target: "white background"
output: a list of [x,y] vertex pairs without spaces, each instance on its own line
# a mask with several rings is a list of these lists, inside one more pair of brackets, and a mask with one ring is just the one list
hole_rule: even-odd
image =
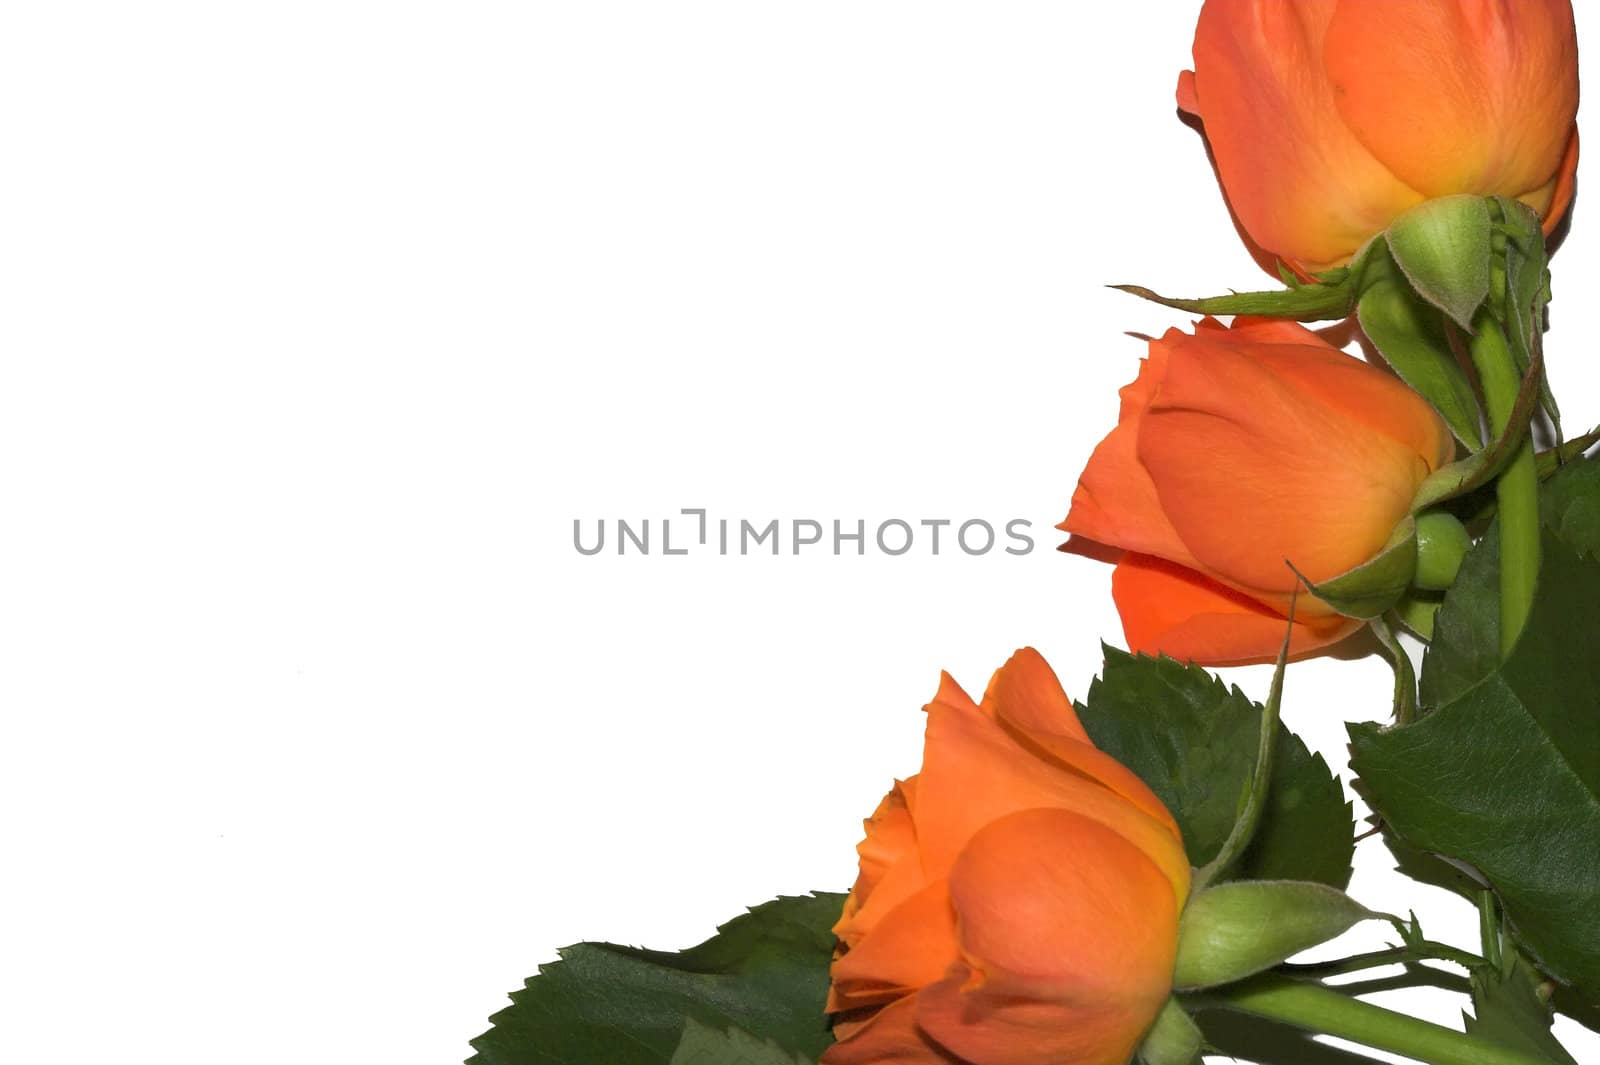
[[[0,1058],[22,1062],[450,1062],[554,948],[585,937],[681,948],[767,897],[850,884],[860,823],[891,779],[917,768],[923,704],[944,667],[973,690],[1020,644],[1038,645],[1078,695],[1097,671],[1099,639],[1121,641],[1104,566],[1051,551],[1076,477],[1142,351],[1123,331],[1157,332],[1184,319],[1100,286],[1126,280],[1189,296],[1264,283],[1232,232],[1197,136],[1177,120],[1172,96],[1199,3],[352,3],[37,4],[12,10],[0,42],[0,260],[5,360],[0,389],[0,671],[4,690]],[[738,520],[1030,519],[1039,544],[1033,554],[755,557],[578,555],[572,520],[663,519],[686,506]],[[1600,283],[1600,236],[1583,209],[1559,260],[1550,367],[1572,427],[1600,421],[1586,294]],[[1298,665],[1288,680],[1287,720],[1342,768],[1343,720],[1384,714],[1390,678],[1381,661]],[[1393,874],[1380,843],[1363,844],[1353,892],[1374,907],[1425,912],[1431,935],[1472,944],[1470,914]],[[1403,1002],[1449,1023],[1460,1000],[1427,993]],[[1600,1038],[1581,1032],[1570,1043],[1580,1060],[1600,1056]],[[1229,675],[1259,697],[1265,672]]]

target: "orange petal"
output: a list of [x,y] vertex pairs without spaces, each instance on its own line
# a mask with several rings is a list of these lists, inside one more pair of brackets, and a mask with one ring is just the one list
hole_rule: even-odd
[[1228,342],[1294,391],[1348,417],[1365,428],[1384,435],[1424,461],[1430,473],[1454,459],[1456,446],[1449,428],[1425,400],[1396,377],[1334,347],[1303,325],[1283,320],[1241,319],[1235,321]]
[[[1151,656],[1163,654],[1181,661],[1210,666],[1237,665],[1275,661],[1289,628],[1285,617],[1259,602],[1223,586],[1194,571],[1152,557],[1129,554],[1118,565],[1113,573],[1112,592],[1123,622],[1128,649]],[[1317,617],[1298,612],[1290,641],[1291,656],[1304,655],[1338,642],[1359,629],[1361,622],[1335,615]],[[1300,605],[1312,606],[1310,598],[1302,595]]]
[[864,937],[832,964],[832,990],[828,1011],[847,1010],[900,998],[942,978],[958,957],[954,913],[946,880],[933,883],[892,910]]
[[[1339,0],[1207,0],[1199,18],[1194,45],[1195,67],[1187,102],[1201,118],[1230,206],[1255,242],[1311,272],[1342,264],[1401,213],[1424,199],[1386,169],[1343,123],[1336,107],[1334,87],[1322,68],[1324,37]],[[1406,114],[1426,113],[1403,107]]]
[[998,819],[973,837],[952,871],[950,890],[958,917],[964,965],[918,996],[917,1021],[929,1036],[966,1060],[992,1065],[1126,1065],[1171,992],[1179,907],[1163,874],[1139,848],[1105,825],[1067,810],[1032,809]]
[[887,1005],[864,1022],[835,1025],[840,1039],[825,1051],[819,1065],[967,1065],[937,1046],[918,1029],[916,1022],[916,998],[909,997]]
[[[867,835],[857,847],[859,862],[858,878],[845,904],[842,915],[832,931],[848,945],[853,945],[871,926],[875,918],[924,886],[915,829],[908,803],[909,795],[914,794],[914,780],[896,783],[864,826]],[[882,887],[884,895],[875,906],[868,906]]]
[[1137,437],[1144,414],[1163,377],[1169,348],[1187,338],[1176,328],[1161,339],[1150,341],[1148,358],[1141,362],[1136,380],[1120,390],[1121,404],[1118,424],[1095,449],[1074,492],[1068,517],[1058,527],[1063,530],[1108,545],[1160,556],[1187,563],[1193,560],[1162,511],[1154,485],[1137,457]]
[[[1372,423],[1402,420],[1394,411],[1355,416],[1349,408],[1378,396],[1411,413],[1421,412],[1420,401],[1402,401],[1380,371],[1325,345],[1250,344],[1249,338],[1206,331],[1173,350],[1164,380],[1143,421],[1137,451],[1155,486],[1163,509],[1205,573],[1246,592],[1287,595],[1299,584],[1289,562],[1311,581],[1326,581],[1368,561],[1380,551],[1407,512],[1416,488],[1432,469],[1431,462],[1387,432],[1374,431]],[[1335,405],[1328,396],[1343,392],[1349,400]],[[1430,413],[1423,429],[1431,431],[1437,420]],[[1318,388],[1307,387],[1308,377],[1320,380]]]
[[1011,734],[1020,742],[1034,749],[1039,757],[1048,759],[1067,771],[1078,773],[1102,785],[1169,829],[1175,838],[1181,840],[1181,831],[1172,815],[1159,798],[1138,776],[1110,755],[1098,749],[1091,743],[1036,732],[1028,733],[1013,729]]
[[948,672],[941,672],[940,684],[932,701],[960,708],[973,708],[977,705]]
[[1056,674],[1036,649],[1029,647],[1020,649],[993,675],[985,693],[981,707],[984,712],[1025,730],[1070,737],[1083,742],[1090,742],[1078,718],[1071,700],[1065,693]]
[[[1574,127],[1568,147],[1562,163],[1561,170],[1552,187],[1550,207],[1540,213],[1544,219],[1544,231],[1548,237],[1557,229],[1565,217],[1575,196],[1576,188],[1576,174],[1580,151],[1578,129]],[[1525,195],[1522,200],[1539,211],[1537,199]]]
[[1021,809],[1048,807],[1072,810],[1112,827],[1144,851],[1167,876],[1172,894],[1180,901],[1187,896],[1191,869],[1181,843],[1167,821],[1155,818],[1107,787],[1079,773],[1066,771],[1023,746],[998,723],[981,713],[934,705],[929,710],[923,770],[920,775],[916,820],[924,874],[931,880],[947,875],[960,852],[977,831],[998,818]]
[[1579,91],[1576,36],[1570,0],[1338,0],[1327,29],[1323,56],[1341,117],[1360,142],[1397,177],[1429,198],[1460,193],[1518,196],[1552,185],[1561,168],[1576,117]]
[[997,720],[1016,741],[1067,770],[1081,774],[1109,788],[1152,817],[1168,826],[1176,836],[1178,825],[1160,799],[1133,772],[1097,748],[1083,728],[1070,699],[1065,694],[1054,671],[1034,648],[1023,648],[995,673],[986,693],[982,709]]

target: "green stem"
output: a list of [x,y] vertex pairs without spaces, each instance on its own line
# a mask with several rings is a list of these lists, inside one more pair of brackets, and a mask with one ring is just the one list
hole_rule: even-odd
[[1549,1065],[1543,1060],[1450,1029],[1368,1004],[1317,984],[1270,977],[1214,991],[1208,995],[1208,1004],[1352,1041],[1367,1047],[1406,1056],[1429,1065]]
[[1480,934],[1485,961],[1498,971],[1503,960],[1499,913],[1496,898],[1491,890],[1481,890],[1476,898],[1480,924]]
[[[1502,659],[1508,656],[1524,628],[1532,606],[1540,561],[1540,535],[1538,501],[1538,467],[1530,431],[1497,481],[1496,488],[1500,528],[1500,622]],[[1472,358],[1482,385],[1493,438],[1502,435],[1512,422],[1521,385],[1521,375],[1501,327],[1486,311],[1477,320],[1478,331],[1471,344]]]

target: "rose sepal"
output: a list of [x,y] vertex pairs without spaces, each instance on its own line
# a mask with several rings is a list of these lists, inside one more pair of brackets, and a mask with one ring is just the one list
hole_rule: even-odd
[[1180,924],[1173,986],[1180,991],[1199,990],[1236,982],[1273,968],[1295,955],[1339,936],[1359,923],[1383,917],[1365,908],[1343,892],[1323,884],[1297,881],[1234,881],[1210,887],[1190,897]]
[[1325,582],[1314,583],[1302,577],[1312,594],[1342,615],[1362,620],[1379,617],[1399,603],[1411,587],[1417,570],[1418,560],[1417,521],[1408,515],[1396,528],[1384,548],[1369,561]]
[[1194,1021],[1175,998],[1170,998],[1139,1048],[1137,1060],[1140,1065],[1198,1065],[1205,1045],[1204,1035]]

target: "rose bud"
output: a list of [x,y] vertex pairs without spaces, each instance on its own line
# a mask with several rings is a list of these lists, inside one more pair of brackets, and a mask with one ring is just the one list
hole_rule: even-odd
[[[1151,344],[1136,380],[1122,390],[1119,424],[1097,447],[1079,481],[1068,517],[1058,528],[1122,551],[1111,585],[1130,650],[1213,665],[1271,661],[1283,645],[1292,598],[1307,580],[1317,587],[1388,556],[1399,531],[1411,527],[1411,504],[1423,480],[1454,457],[1452,433],[1428,404],[1391,375],[1345,353],[1296,323],[1240,318],[1230,329],[1208,318],[1190,335],[1174,329]],[[1336,643],[1364,624],[1311,595],[1298,596],[1289,650],[1298,655]],[[1411,578],[1410,571],[1399,573],[1396,600]],[[1416,568],[1413,536],[1409,566]]]
[[1575,30],[1570,0],[1517,0],[1513,3],[1451,0],[1207,0],[1200,14],[1193,50],[1194,70],[1180,76],[1178,107],[1201,120],[1226,197],[1241,228],[1258,248],[1307,276],[1343,264],[1399,216],[1426,200],[1458,194],[1515,197],[1540,214],[1547,235],[1558,223],[1572,200],[1578,152],[1576,117],[1579,93]]
[[867,824],[858,877],[835,930],[840,940],[829,1003],[838,1041],[822,1056],[823,1065],[916,1065],[1126,1065],[1161,1016],[1164,1048],[1185,1020],[1169,1007],[1181,915],[1192,875],[1176,823],[1157,797],[1129,770],[1093,745],[1052,671],[1036,651],[1024,649],[995,674],[980,705],[946,676],[928,711],[922,772],[892,789]]

